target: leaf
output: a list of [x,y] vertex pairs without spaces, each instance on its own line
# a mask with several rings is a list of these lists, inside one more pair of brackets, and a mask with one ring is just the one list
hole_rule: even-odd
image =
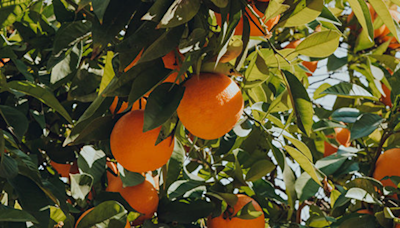
[[173,201],[168,201],[165,203],[161,203],[157,211],[158,218],[162,221],[169,223],[170,222],[175,222],[181,224],[185,224],[194,222],[201,218],[204,218],[210,215],[215,206],[214,203],[208,202],[202,199],[198,199],[184,198],[184,199]]
[[321,186],[322,186],[319,175],[317,174],[316,169],[310,160],[299,151],[296,149],[292,147],[288,146],[284,146],[285,150],[290,154],[290,156],[294,158],[300,166],[303,169],[311,176],[313,180]]
[[347,123],[355,123],[360,115],[361,114],[359,110],[355,108],[342,108],[334,111],[331,115],[332,119],[339,121],[341,121]]
[[367,5],[365,1],[361,0],[349,0],[350,5],[357,19],[364,31],[367,31],[368,39],[372,41],[374,37],[374,31],[371,17],[370,12]]
[[71,142],[67,143],[71,145],[76,145],[89,142],[95,142],[97,141],[109,139],[110,136],[113,128],[118,119],[114,117],[109,115],[109,116],[98,117],[86,125],[80,133],[74,137],[71,138]]
[[105,153],[101,150],[97,150],[95,149],[91,146],[86,145],[81,149],[80,154],[77,161],[78,162],[78,166],[81,172],[79,173],[83,173],[88,174],[93,178],[93,183],[97,183],[100,180],[104,173],[104,168],[106,164],[106,157]]
[[0,222],[29,222],[38,223],[38,221],[32,215],[27,212],[23,210],[18,210],[11,207],[0,204]]
[[289,72],[284,70],[284,74],[288,82],[289,89],[288,89],[297,121],[297,125],[298,125],[301,131],[307,135],[310,135],[313,122],[313,108],[310,99],[306,90],[302,84],[298,79],[298,78]]
[[253,164],[249,170],[246,175],[246,181],[255,181],[263,177],[275,169],[275,166],[271,161],[267,160],[261,160]]
[[93,7],[93,11],[99,20],[101,24],[102,23],[104,15],[109,4],[110,0],[91,0]]
[[10,2],[11,1],[5,2],[1,2],[0,9],[0,27],[4,28],[5,27],[12,25],[24,12],[27,6],[31,1],[32,0],[22,0],[17,2],[18,1]]
[[230,0],[211,0],[216,6],[220,8],[224,8],[228,5],[229,1]]
[[286,16],[289,18],[283,18],[286,20],[282,20],[282,22],[278,24],[278,26],[291,27],[303,25],[308,23],[312,21],[318,17],[321,13],[323,9],[323,1],[321,0],[314,0],[310,1],[302,0],[297,2],[297,4],[292,12]]
[[103,91],[111,81],[115,74],[112,64],[112,60],[114,56],[114,52],[110,51],[107,51],[106,60],[106,62],[104,68],[104,72],[102,77],[98,94],[101,94]]
[[17,176],[19,171],[17,161],[11,157],[3,153],[0,153],[2,156],[1,155],[0,172],[0,177],[5,178],[13,178]]
[[179,140],[175,140],[174,149],[172,155],[169,160],[167,164],[167,172],[165,184],[165,188],[168,189],[173,182],[177,180],[182,170],[185,158],[184,154],[185,154],[184,148]]
[[139,1],[123,0],[114,0],[110,1],[104,14],[103,23],[100,23],[100,21],[96,20],[93,23],[92,31],[93,41],[93,56],[95,56],[110,42],[111,42],[126,25],[140,2]]
[[184,31],[185,26],[181,26],[175,27],[170,29],[165,32],[146,49],[137,63],[137,64],[153,60],[166,55],[167,54],[179,45],[179,42],[182,35]]
[[330,71],[334,71],[339,69],[346,65],[348,62],[348,58],[347,56],[339,58],[335,55],[333,54],[328,57],[327,70]]
[[340,82],[340,83],[333,86],[327,89],[320,94],[324,94],[335,95],[339,97],[350,98],[354,98],[352,99],[359,98],[366,98],[368,99],[377,101],[379,99],[370,94],[370,93],[360,86],[347,82]]
[[71,190],[71,194],[74,199],[77,199],[84,200],[86,196],[91,190],[91,188],[93,184],[93,177],[88,174],[84,173],[82,174],[70,174]]
[[15,108],[9,106],[1,105],[0,106],[0,114],[9,127],[12,133],[21,141],[23,137],[28,129],[29,124],[28,120],[24,114],[22,112]]
[[251,202],[253,201],[249,202],[240,209],[235,216],[236,217],[241,219],[245,219],[249,220],[250,219],[254,219],[264,214],[263,213],[263,212],[255,209],[253,203]]
[[399,25],[392,17],[385,3],[386,2],[384,2],[380,0],[370,0],[369,2],[372,6],[376,12],[383,21],[391,33],[396,39],[399,43],[400,40],[399,38],[400,30]]
[[82,44],[78,44],[73,47],[63,59],[55,65],[53,66],[47,66],[52,68],[51,71],[50,82],[53,84],[76,72],[77,69],[81,60],[82,54]]
[[53,109],[58,112],[70,123],[72,123],[72,120],[69,114],[59,102],[56,98],[47,88],[39,86],[27,81],[12,81],[8,83],[9,87],[20,92],[25,93],[36,98]]
[[142,18],[142,20],[150,20],[158,23],[162,18],[169,8],[174,1],[175,0],[157,0],[148,11]]
[[366,191],[364,189],[360,188],[352,187],[354,188],[351,188],[347,191],[345,196],[346,198],[355,199],[368,203],[372,203],[373,204],[377,202],[377,199],[376,199]]
[[169,28],[178,26],[183,24],[189,21],[197,14],[199,10],[201,5],[199,0],[175,0],[173,4],[169,7],[168,11],[165,13],[158,26],[160,28]]
[[62,24],[62,25],[58,30],[55,36],[53,46],[52,55],[57,56],[61,54],[61,52],[73,47],[74,46],[90,34],[90,31],[92,27],[92,23],[89,21],[85,20],[83,21],[75,21],[67,23]]
[[[76,228],[81,228],[92,227],[98,224],[104,223],[106,224],[110,223],[110,226],[117,228],[121,228],[125,227],[126,223],[126,216],[127,212],[125,208],[121,204],[116,201],[105,201],[96,206],[88,213],[83,217],[77,225]],[[118,222],[114,221],[112,224],[110,220],[117,220]]]
[[145,132],[156,128],[160,126],[170,118],[176,110],[183,96],[185,88],[177,85],[173,83],[163,83],[154,89],[154,90],[149,96],[144,114],[144,120],[143,131]]
[[124,186],[126,187],[139,185],[139,184],[143,183],[144,180],[145,182],[145,175],[144,177],[141,173],[137,173],[129,171],[125,169],[119,164],[118,163],[118,168],[120,177]]
[[375,130],[376,130],[383,121],[384,119],[380,116],[376,114],[370,113],[365,113],[360,116],[354,124],[352,128],[351,129],[351,140],[352,140],[368,136],[369,135]]
[[331,87],[331,85],[327,83],[324,83],[320,85],[314,92],[313,99],[315,100],[323,97],[327,95],[325,94],[321,94],[322,92],[326,90],[326,89]]
[[339,32],[332,30],[323,31],[312,34],[306,38],[296,47],[295,51],[296,53],[311,57],[322,58],[329,56],[336,50],[339,45],[339,40],[341,36]]
[[170,185],[168,189],[168,194],[171,199],[175,199],[176,198],[184,195],[191,190],[203,185],[204,185],[204,182],[192,180],[177,180]]
[[322,21],[330,22],[331,23],[340,26],[342,25],[341,21],[325,6],[324,5],[321,13],[318,17],[317,20]]

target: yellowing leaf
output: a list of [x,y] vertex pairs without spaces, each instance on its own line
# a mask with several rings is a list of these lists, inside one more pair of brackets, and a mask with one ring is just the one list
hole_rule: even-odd
[[312,57],[322,57],[320,58],[326,57],[332,54],[336,50],[339,45],[339,41],[341,34],[336,31],[330,30],[328,31],[324,31],[312,34],[301,42],[296,48],[295,52],[304,55]]

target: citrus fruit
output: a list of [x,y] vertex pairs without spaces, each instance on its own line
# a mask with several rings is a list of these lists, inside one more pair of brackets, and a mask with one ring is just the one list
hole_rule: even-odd
[[221,137],[232,129],[238,121],[243,112],[244,101],[240,89],[234,81],[225,75],[217,73],[200,73],[200,75],[196,75],[187,80],[184,85],[185,89],[184,95],[178,108],[177,111],[178,116],[184,126],[195,136],[205,139],[215,139]]
[[[83,213],[82,214],[78,219],[75,225],[75,228],[77,228],[79,223],[88,213],[92,211],[95,207],[93,207],[87,210]],[[127,224],[126,222],[125,228],[129,228],[131,227],[129,221],[127,221]]]
[[383,91],[385,94],[385,96],[382,95],[381,98],[382,103],[383,103],[387,106],[392,107],[391,95],[391,91],[390,90],[386,85],[382,83],[382,87]]
[[[351,145],[350,138],[351,138],[350,131],[346,128],[334,128],[335,134],[333,135],[329,135],[326,137],[331,138],[335,138],[338,143],[338,144],[348,147]],[[324,157],[325,157],[337,152],[338,149],[339,148],[334,145],[330,144],[330,143],[325,141],[324,143],[325,147],[324,152]]]
[[129,112],[120,118],[115,125],[112,131],[110,139],[111,152],[117,161],[126,169],[133,172],[145,172],[154,170],[166,164],[172,153],[174,146],[174,137],[172,136],[155,145],[157,139],[161,129],[161,126],[155,129],[143,133],[144,115],[144,110],[134,110]]
[[356,213],[361,214],[368,214],[373,215],[373,212],[371,210],[367,209],[362,209],[357,211],[356,212]]
[[[131,109],[131,110],[144,109],[145,109],[146,103],[147,105],[147,101],[145,98],[141,98],[134,102]],[[111,113],[114,114],[118,104],[118,97],[115,97],[112,104],[111,103],[110,109],[109,107]],[[128,102],[123,101],[121,105],[117,112],[117,114],[121,113],[127,109],[128,107]]]
[[[218,217],[208,219],[207,224],[207,228],[242,228],[246,227],[257,228],[265,228],[264,214],[256,218],[252,219],[243,219],[235,217],[229,218],[225,211]],[[256,210],[262,212],[262,208],[260,206],[255,200],[248,196],[241,194],[237,194],[238,200],[233,209],[233,213],[236,214],[240,210],[247,204],[251,202]]]
[[50,163],[53,168],[57,171],[61,178],[62,177],[69,177],[69,174],[72,173],[72,174],[79,173],[79,171],[77,168],[77,163],[75,162],[71,163],[73,164],[65,163],[66,164],[57,163],[53,161],[50,162]]
[[[243,12],[243,14],[250,18],[249,19],[250,27],[250,36],[264,36],[263,29],[258,19],[251,11],[251,10],[246,7],[245,12]],[[267,26],[269,31],[279,22],[280,16],[280,15],[277,16],[267,21],[264,21],[265,25]],[[237,25],[235,30],[234,35],[243,35],[243,26],[244,28],[243,21],[243,16],[242,17]],[[221,28],[222,23],[222,19],[220,14],[215,12],[217,23]],[[261,19],[265,15],[255,7],[253,7],[253,9]]]
[[373,175],[374,178],[382,182],[383,186],[389,186],[396,187],[396,186],[390,179],[382,180],[380,180],[386,176],[400,176],[400,168],[399,170],[398,166],[400,163],[400,148],[394,148],[386,151],[382,154],[381,154],[376,162],[375,167],[375,169]]
[[157,191],[154,187],[150,182],[146,180],[142,183],[138,185],[134,186],[127,187],[123,187],[121,179],[117,177],[119,179],[112,179],[111,182],[109,180],[109,186],[112,185],[114,189],[106,189],[107,191],[114,192],[119,192],[124,199],[128,202],[130,206],[138,212],[143,214],[133,221],[133,225],[138,225],[143,224],[144,220],[152,218],[157,209],[159,200]]

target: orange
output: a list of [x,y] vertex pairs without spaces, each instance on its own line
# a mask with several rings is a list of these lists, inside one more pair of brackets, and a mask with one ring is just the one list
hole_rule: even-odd
[[232,129],[238,121],[243,112],[244,101],[240,89],[234,81],[225,75],[217,73],[200,73],[200,75],[195,75],[184,83],[185,92],[177,111],[178,116],[183,125],[195,136],[205,139],[215,139],[224,135]]
[[[210,228],[242,228],[246,227],[253,228],[263,228],[265,227],[264,214],[256,218],[248,220],[235,217],[234,217],[230,219],[226,212],[223,212],[219,217],[211,218],[212,219],[209,218],[207,222],[207,227]],[[252,202],[253,205],[256,210],[262,212],[262,208],[260,206],[255,200],[248,196],[241,194],[237,194],[238,200],[234,207],[233,208],[233,213],[235,214],[247,204],[247,203]],[[226,218],[224,218],[224,213],[225,215]]]
[[382,83],[382,87],[383,91],[385,94],[385,96],[382,95],[380,101],[381,99],[381,102],[385,104],[387,106],[392,107],[391,95],[391,91],[390,90],[386,85]]
[[[315,71],[317,69],[318,61],[302,61],[302,65],[308,69],[311,73],[306,73],[307,76],[311,76]],[[299,40],[301,39],[290,42],[287,46],[286,44],[285,48],[293,48],[293,49],[297,47],[302,41],[303,40]]]
[[[75,228],[77,228],[79,223],[88,213],[94,209],[94,207],[93,207],[89,209],[84,212],[78,219],[75,225]],[[129,221],[127,221],[125,228],[129,228],[131,227]]]
[[[106,191],[119,192],[124,199],[128,202],[130,206],[138,212],[143,214],[134,221],[133,222],[134,225],[138,225],[143,224],[144,220],[152,218],[154,214],[157,210],[159,200],[157,191],[154,187],[150,182],[146,180],[142,183],[138,185],[123,188],[122,182],[119,177],[118,183],[109,183],[115,186],[115,189]],[[113,180],[116,181],[116,179]]]
[[[263,28],[260,23],[258,19],[254,16],[250,10],[246,7],[245,11],[247,12],[242,14],[246,16],[250,16],[249,20],[250,26],[250,36],[264,36],[263,31],[262,33]],[[269,31],[279,22],[280,16],[281,15],[279,15],[265,22],[264,20],[264,22],[266,26],[267,26]],[[242,17],[237,25],[235,30],[234,35],[243,35],[243,15]],[[221,16],[219,13],[215,13],[217,21],[217,23],[221,28],[222,22]],[[260,18],[264,17],[264,14],[255,7],[253,7],[254,10]]]
[[[350,132],[347,128],[334,128],[335,134],[335,135],[336,136],[330,135],[326,136],[329,138],[333,138],[335,137],[336,141],[341,145],[348,147],[351,145],[350,140],[351,137]],[[334,145],[330,144],[330,143],[325,141],[324,143],[325,147],[324,152],[324,157],[325,157],[337,152],[338,149],[339,148]]]
[[361,214],[368,214],[373,215],[373,212],[371,210],[367,209],[362,209],[357,211],[356,212],[356,213]]
[[172,154],[174,146],[174,137],[172,136],[168,138],[156,145],[155,144],[161,129],[161,126],[155,129],[143,133],[144,115],[144,110],[134,110],[129,112],[120,118],[115,125],[112,131],[110,139],[111,152],[120,164],[126,169],[133,172],[145,172],[154,170],[166,164]]
[[[143,97],[137,100],[137,101],[133,103],[131,110],[144,109],[145,109],[146,103],[147,105],[147,100]],[[114,114],[117,107],[119,97],[115,97],[112,104],[111,104],[110,108],[110,112],[113,114]],[[128,102],[123,102],[120,107],[118,111],[117,110],[117,114],[121,113],[127,109],[128,107]]]
[[4,58],[2,59],[1,59],[0,63],[0,67],[3,67],[5,64],[6,63],[10,61],[10,58]]
[[57,163],[53,161],[50,162],[52,163],[50,163],[52,167],[56,170],[61,177],[69,177],[69,175],[72,165],[70,164],[65,164]]
[[382,154],[381,154],[376,162],[375,166],[375,170],[373,174],[373,177],[378,180],[382,182],[383,186],[389,186],[396,187],[396,186],[390,179],[382,180],[380,180],[386,176],[400,176],[400,170],[398,166],[399,166],[400,162],[400,148],[394,148],[386,151]]

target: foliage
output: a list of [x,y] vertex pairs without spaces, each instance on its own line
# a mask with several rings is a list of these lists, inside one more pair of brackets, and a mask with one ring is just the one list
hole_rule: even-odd
[[[0,134],[0,201],[0,227],[73,227],[82,213],[95,207],[80,224],[102,227],[125,227],[127,218],[131,222],[140,215],[118,193],[105,191],[110,171],[119,176],[126,187],[144,182],[143,174],[158,188],[159,202],[156,215],[143,223],[142,227],[206,227],[207,218],[220,216],[226,209],[235,205],[238,193],[245,194],[256,200],[262,207],[267,227],[394,227],[400,220],[398,188],[383,185],[372,177],[376,162],[383,151],[400,146],[399,134],[400,80],[399,60],[396,56],[400,31],[396,12],[400,1],[364,0],[272,0],[268,1],[222,0],[47,0],[23,1],[0,0]],[[236,126],[221,138],[206,140],[193,136],[179,120],[176,110],[184,94],[185,79],[198,76],[202,72],[216,72],[231,76],[239,86],[244,100],[244,112]],[[170,136],[175,135],[175,147],[169,162],[160,168],[147,173],[131,173],[118,164],[118,172],[105,165],[115,161],[110,148],[110,135],[115,124],[140,99],[148,100],[144,114],[145,130],[161,128],[157,143]],[[351,134],[349,147],[342,145],[333,137],[336,128],[348,128]],[[246,220],[259,216],[253,207],[247,206],[236,215]],[[70,164],[69,177],[61,177],[51,163]],[[163,57],[172,52],[177,58],[174,67],[169,67]],[[323,157],[326,143],[339,150],[332,155]],[[309,62],[318,61],[319,71],[307,68]],[[285,48],[288,42],[303,40],[291,48]],[[109,110],[115,97],[119,97],[117,106]],[[398,186],[399,177],[393,176],[391,180]],[[227,62],[227,53],[234,58]],[[253,36],[255,30],[263,36]],[[356,213],[366,208],[368,213]]]

